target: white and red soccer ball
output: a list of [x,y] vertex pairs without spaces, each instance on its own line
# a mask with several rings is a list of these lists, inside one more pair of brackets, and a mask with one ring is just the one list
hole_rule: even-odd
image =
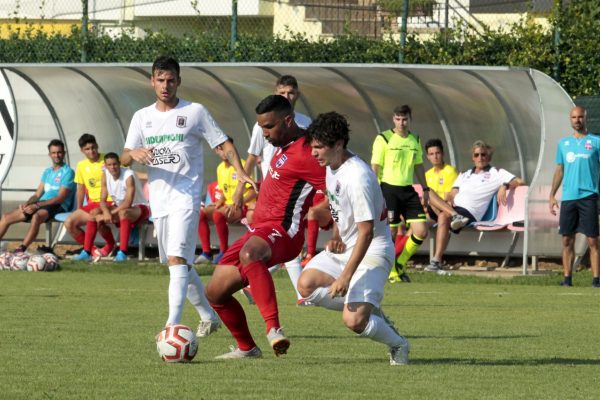
[[27,266],[30,256],[29,254],[25,253],[14,253],[10,263],[11,270],[16,271],[27,271]]
[[2,252],[0,255],[0,270],[10,270],[11,268],[11,263],[13,256],[14,255],[10,252]]
[[46,266],[46,262],[45,258],[41,255],[32,255],[27,262],[27,271],[32,272],[41,272],[45,271]]
[[173,363],[184,363],[192,361],[196,354],[198,349],[198,342],[195,332],[185,325],[177,324],[167,326],[157,335],[156,340],[157,350],[163,361]]
[[46,253],[41,256],[45,259],[46,262],[45,271],[49,271],[48,272],[56,270],[58,266],[59,261],[57,256],[55,254],[51,253]]

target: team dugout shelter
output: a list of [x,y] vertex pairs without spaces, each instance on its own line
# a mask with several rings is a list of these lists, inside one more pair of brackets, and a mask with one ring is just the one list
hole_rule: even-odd
[[[255,120],[254,108],[261,99],[273,92],[276,78],[289,74],[297,77],[302,95],[295,108],[314,119],[321,112],[337,111],[348,118],[351,130],[350,149],[369,163],[373,141],[378,133],[392,127],[393,108],[406,103],[413,109],[411,130],[419,136],[422,144],[432,138],[440,138],[444,143],[446,161],[462,172],[471,167],[471,144],[480,138],[495,148],[492,165],[504,168],[523,178],[529,186],[526,202],[525,230],[518,240],[514,255],[523,258],[523,272],[540,257],[560,257],[561,246],[557,219],[548,212],[548,196],[555,165],[554,158],[558,139],[571,133],[568,115],[573,103],[568,94],[552,79],[544,73],[527,68],[404,65],[313,64],[226,64],[182,63],[182,81],[178,96],[205,105],[225,132],[233,138],[242,158],[246,157],[250,134]],[[73,169],[82,158],[77,142],[82,132],[96,135],[101,152],[121,152],[132,115],[137,110],[154,102],[154,93],[149,84],[151,64],[88,64],[40,65],[14,64],[0,66],[0,113],[3,122],[0,127],[0,167],[2,212],[7,212],[28,198],[37,186],[42,172],[50,163],[47,153],[47,143],[57,137],[66,143],[67,161]],[[467,230],[451,239],[447,254],[504,256],[513,237],[510,232],[481,233]],[[205,144],[205,157],[204,186],[215,179],[215,169],[220,160]],[[20,239],[28,227],[17,223],[7,233],[7,239]],[[577,254],[585,253],[585,241],[578,237]],[[430,244],[422,247],[421,252],[428,252]],[[431,167],[424,156],[425,169]],[[320,242],[329,235],[322,232]]]

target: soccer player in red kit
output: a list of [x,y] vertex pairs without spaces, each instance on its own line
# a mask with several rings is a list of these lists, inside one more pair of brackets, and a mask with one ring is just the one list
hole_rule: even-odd
[[265,139],[277,148],[259,193],[252,223],[247,233],[230,247],[219,262],[206,289],[206,294],[212,306],[237,341],[237,348],[216,358],[226,359],[257,358],[262,356],[262,352],[252,338],[242,306],[232,295],[247,285],[251,285],[254,299],[266,324],[267,338],[277,356],[286,353],[290,343],[283,333],[280,324],[274,283],[268,270],[270,266],[288,261],[300,254],[304,241],[304,219],[316,190],[325,190],[325,169],[311,155],[311,145],[306,141],[304,131],[296,125],[291,104],[284,96],[272,95],[262,100],[256,108],[257,122],[262,129]]

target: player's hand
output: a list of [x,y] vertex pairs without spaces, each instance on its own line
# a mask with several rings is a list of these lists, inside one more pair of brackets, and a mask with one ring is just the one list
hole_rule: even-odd
[[337,279],[333,282],[329,289],[329,294],[332,298],[339,297],[343,297],[347,294],[349,287],[350,281],[351,280],[342,275]]
[[558,203],[555,197],[553,195],[549,200],[549,210],[551,214],[555,216],[557,215],[557,211],[559,208]]
[[23,213],[31,215],[32,214],[38,209],[35,204],[27,204],[29,205],[24,205],[22,209],[21,210]]
[[341,240],[331,239],[326,244],[326,250],[332,253],[339,254],[343,253],[345,251],[346,247],[346,246]]
[[255,181],[244,171],[241,175],[238,171],[238,178],[237,176],[238,181],[243,183],[242,187],[244,188],[246,184],[250,184],[256,192],[257,193],[259,192],[258,187]]
[[143,165],[151,165],[153,158],[153,151],[154,147],[149,148],[138,148],[130,150],[130,154],[133,159],[137,162]]

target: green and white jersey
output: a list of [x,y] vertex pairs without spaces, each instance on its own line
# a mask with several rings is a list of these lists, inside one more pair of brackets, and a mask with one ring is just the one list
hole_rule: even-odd
[[391,129],[379,134],[374,141],[371,164],[379,165],[381,169],[381,182],[396,186],[408,186],[413,184],[414,168],[417,165],[422,164],[423,160],[422,155],[422,149],[419,137],[413,133],[409,133],[406,138],[394,133]]
[[202,105],[180,99],[175,109],[164,112],[159,111],[154,104],[137,111],[132,118],[125,144],[125,149],[134,149],[143,147],[153,149],[152,165],[148,166],[148,177],[150,193],[150,205],[153,217],[162,217],[168,215],[171,210],[180,210],[185,209],[200,210],[201,193],[203,182],[203,156],[202,139],[206,140],[212,149],[227,140],[227,137],[219,127],[207,109]]
[[385,256],[393,252],[393,246],[387,222],[387,212],[384,199],[376,177],[368,165],[355,154],[344,162],[337,170],[333,170],[328,166],[326,175],[327,195],[333,220],[336,222],[341,239],[346,246],[346,253],[355,246],[358,235],[357,223],[372,220],[374,224],[374,235],[367,254]]

